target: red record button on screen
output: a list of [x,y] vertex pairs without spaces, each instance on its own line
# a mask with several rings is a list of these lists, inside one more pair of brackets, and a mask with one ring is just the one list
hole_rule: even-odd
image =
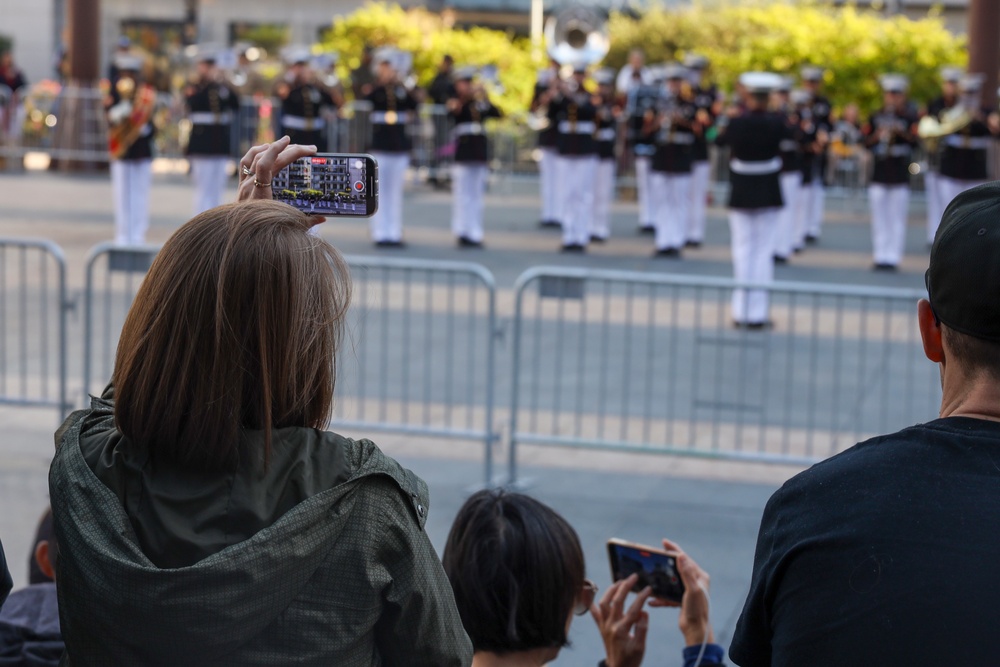
[[364,190],[364,183],[361,181],[356,181],[354,184],[354,189],[359,192]]

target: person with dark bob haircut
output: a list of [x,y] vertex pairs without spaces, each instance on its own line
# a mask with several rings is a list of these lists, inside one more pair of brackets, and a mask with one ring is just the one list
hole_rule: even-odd
[[643,661],[649,616],[642,606],[681,606],[678,624],[685,639],[684,664],[708,667],[722,664],[724,649],[714,643],[708,608],[708,575],[674,543],[664,539],[664,547],[677,556],[678,570],[686,589],[681,604],[651,598],[652,592],[647,586],[626,609],[625,600],[639,579],[636,574],[614,583],[597,602],[597,586],[585,578],[586,567],[580,541],[573,527],[553,509],[526,495],[500,490],[483,490],[471,496],[457,514],[444,548],[443,565],[454,591],[457,607],[474,647],[473,667],[515,667],[542,666],[556,659],[561,649],[569,645],[568,635],[573,617],[591,613],[605,642],[606,656],[601,667],[639,667]]
[[[63,554],[57,565],[59,606],[67,658],[76,667],[91,665],[265,665],[466,667],[473,655],[446,576],[424,530],[428,505],[427,485],[367,440],[355,441],[325,430],[331,414],[338,353],[351,293],[348,266],[335,248],[309,230],[320,220],[273,201],[242,201],[204,211],[177,230],[155,258],[123,325],[111,384],[88,408],[72,414],[58,431],[49,484],[56,532]],[[241,160],[240,200],[269,199],[273,174],[296,159],[316,152],[315,147],[290,146],[288,138],[254,148]]]

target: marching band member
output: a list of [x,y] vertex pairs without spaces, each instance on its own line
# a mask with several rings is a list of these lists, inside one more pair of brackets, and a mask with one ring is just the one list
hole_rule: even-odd
[[611,205],[615,198],[616,182],[616,128],[621,109],[617,104],[614,89],[615,78],[612,70],[605,69],[597,72],[594,78],[598,85],[596,130],[595,135],[598,159],[594,188],[594,210],[590,238],[592,242],[605,243],[610,235]]
[[122,54],[114,58],[118,77],[105,101],[109,130],[110,167],[115,208],[115,243],[121,245],[141,245],[145,243],[149,222],[149,195],[151,184],[152,141],[155,130],[153,119],[156,103],[156,91],[141,79],[140,74],[143,64],[141,56]]
[[824,71],[821,67],[804,67],[801,71],[803,86],[810,96],[809,116],[816,129],[815,148],[815,160],[813,164],[813,173],[809,185],[811,191],[809,199],[810,207],[806,224],[805,242],[810,243],[817,242],[821,234],[825,197],[824,181],[826,173],[827,161],[826,152],[831,124],[832,107],[829,99],[821,93]]
[[290,137],[293,144],[316,145],[321,152],[327,149],[325,111],[336,107],[332,97],[323,87],[317,84],[310,67],[310,54],[307,48],[292,48],[285,53],[288,68],[283,79],[276,87],[276,92],[281,101],[281,127],[284,134]]
[[594,183],[597,166],[596,144],[594,140],[596,112],[591,93],[586,90],[586,66],[578,63],[574,68],[572,79],[564,83],[553,103],[557,120],[557,146],[559,153],[557,185],[558,205],[563,217],[563,238],[562,251],[567,252],[585,252],[589,239],[592,225],[594,194]]
[[706,220],[706,208],[710,183],[711,171],[706,132],[714,125],[718,91],[716,87],[704,81],[704,74],[710,63],[706,57],[691,53],[684,59],[684,65],[688,70],[693,99],[696,110],[696,120],[702,129],[701,133],[696,133],[692,151],[692,161],[690,198],[685,246],[695,248],[700,247],[704,239]]
[[[934,146],[927,146],[926,156],[927,164],[924,172],[924,180],[926,196],[927,228],[927,245],[933,244],[937,229],[944,212],[945,205],[942,199],[939,177],[941,152],[939,142],[934,142]],[[944,113],[955,107],[958,102],[958,83],[962,77],[962,69],[955,67],[946,67],[941,69],[941,95],[927,104],[926,114],[940,122]]]
[[884,92],[884,104],[864,128],[865,142],[873,156],[874,170],[869,188],[874,262],[875,271],[896,271],[904,255],[910,190],[910,166],[913,149],[917,142],[916,134],[917,114],[907,103],[908,80],[903,75],[890,75],[881,76],[881,85]]
[[191,133],[186,151],[191,167],[191,174],[195,187],[194,215],[222,204],[226,183],[226,167],[232,154],[232,125],[239,108],[238,94],[223,81],[216,64],[216,53],[204,52],[197,57],[196,79],[185,91],[188,119],[191,124]]
[[472,67],[465,67],[456,72],[454,78],[454,96],[447,100],[446,107],[455,124],[453,131],[456,142],[454,162],[451,168],[453,189],[452,230],[456,237],[459,247],[481,247],[483,239],[483,200],[488,174],[488,145],[483,123],[487,119],[501,117],[501,111],[491,103],[482,83],[472,86],[476,70]]
[[796,216],[798,212],[798,199],[802,181],[802,167],[800,157],[801,147],[800,126],[799,117],[790,100],[792,82],[789,77],[781,77],[781,81],[773,95],[775,112],[782,116],[786,122],[786,134],[779,147],[782,164],[780,175],[780,184],[783,203],[779,212],[774,236],[775,240],[774,263],[783,264],[787,262],[801,238],[796,235]]
[[686,69],[678,65],[668,65],[665,70],[666,86],[659,112],[654,121],[645,127],[645,132],[655,134],[657,150],[653,158],[651,179],[654,217],[656,226],[655,245],[655,256],[679,258],[686,239],[691,184],[692,151],[696,136],[701,130],[696,121],[697,109],[693,103],[685,94],[684,88],[688,74]]
[[552,102],[558,92],[560,63],[550,59],[550,65],[538,73],[530,108],[531,113],[537,116],[544,116],[543,125],[538,132],[537,143],[541,206],[541,219],[538,226],[545,227],[560,227],[562,223],[562,213],[558,207],[559,200],[557,191],[558,169],[558,151],[557,146],[558,130]]
[[820,154],[819,128],[812,115],[811,96],[808,91],[797,89],[790,92],[790,97],[797,129],[796,135],[799,141],[799,160],[801,175],[801,183],[795,203],[793,239],[793,252],[801,252],[810,240],[810,226],[815,209],[815,199],[823,193],[812,186],[818,177]]
[[[773,238],[777,214],[782,204],[779,176],[782,164],[779,154],[781,141],[787,136],[786,121],[780,115],[768,112],[769,94],[780,84],[781,78],[775,74],[760,72],[747,72],[740,77],[740,82],[747,95],[747,111],[731,119],[717,139],[717,143],[731,148],[729,216],[735,280],[740,282],[766,284],[773,279]],[[770,326],[768,291],[735,289],[732,298],[732,313],[734,324],[737,328],[760,329]]]
[[366,98],[372,105],[371,119],[372,127],[371,153],[378,163],[380,187],[380,198],[378,210],[371,218],[371,235],[376,246],[400,248],[405,246],[402,240],[402,200],[411,143],[406,131],[407,124],[416,116],[417,100],[413,92],[402,84],[396,63],[400,58],[400,53],[389,49],[381,49],[375,57],[376,67],[376,84]]
[[633,154],[638,208],[638,231],[643,234],[655,232],[654,218],[651,203],[651,168],[652,158],[656,150],[654,135],[643,133],[644,126],[654,120],[660,93],[657,77],[650,69],[643,69],[649,73],[642,78],[651,82],[630,86],[626,98],[627,132],[626,139]]
[[991,126],[996,127],[997,113],[981,107],[981,90],[983,79],[982,74],[966,74],[959,82],[959,103],[969,115],[970,121],[959,131],[944,137],[940,168],[939,187],[942,197],[941,203],[945,208],[961,192],[986,182],[989,178],[988,161],[988,151],[993,142],[995,133]]

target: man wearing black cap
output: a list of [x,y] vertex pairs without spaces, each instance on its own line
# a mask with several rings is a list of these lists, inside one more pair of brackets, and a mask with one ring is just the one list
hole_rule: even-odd
[[223,203],[226,177],[226,166],[232,156],[232,124],[239,107],[239,101],[236,91],[224,83],[216,65],[216,53],[204,52],[198,56],[196,78],[186,89],[185,94],[191,133],[186,152],[191,165],[191,174],[196,190],[194,208],[195,215]]
[[929,297],[918,302],[917,319],[926,357],[940,367],[942,398],[940,418],[864,442],[794,477],[769,499],[762,521],[749,594],[730,649],[731,660],[744,667],[771,665],[996,665],[995,612],[1000,584],[997,490],[1000,482],[1000,278],[1000,183],[990,183],[959,194],[947,209],[933,244],[926,279]]

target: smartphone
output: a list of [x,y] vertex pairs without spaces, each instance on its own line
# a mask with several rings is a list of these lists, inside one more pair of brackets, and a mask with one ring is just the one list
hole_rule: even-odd
[[369,154],[346,154],[318,153],[297,160],[274,176],[272,187],[274,200],[284,202],[305,213],[320,216],[370,217],[376,212],[378,205],[378,170],[376,160]]
[[607,543],[613,581],[625,579],[633,574],[638,574],[638,580],[632,590],[637,593],[650,585],[654,597],[678,603],[682,601],[685,589],[677,568],[677,558],[668,552],[614,538]]

